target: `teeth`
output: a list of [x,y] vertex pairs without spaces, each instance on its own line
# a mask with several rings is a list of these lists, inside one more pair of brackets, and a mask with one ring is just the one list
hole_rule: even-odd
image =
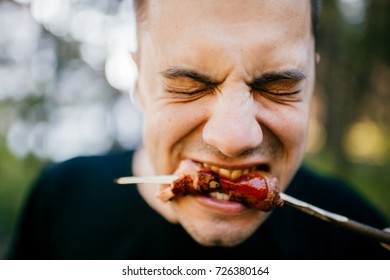
[[211,197],[221,200],[225,200],[228,201],[230,198],[230,196],[226,194],[217,192],[211,192],[210,194],[210,198]]
[[243,172],[242,170],[235,170],[231,172],[230,176],[231,180],[232,178],[233,180],[238,178],[242,176]]
[[219,174],[224,177],[230,178],[231,174],[231,171],[226,169],[221,168],[219,171]]
[[203,168],[210,170],[220,175],[221,176],[234,180],[244,175],[246,175],[251,172],[256,170],[256,167],[253,167],[244,169],[240,169],[232,170],[221,168],[215,166],[211,166],[205,163],[202,163]]
[[213,166],[211,166],[211,170],[216,173],[219,174],[219,170],[221,170],[217,167]]
[[256,170],[256,168],[254,167],[250,169],[243,169],[229,170],[221,168],[211,167],[211,170],[221,176],[234,180],[242,176],[247,174],[252,171]]

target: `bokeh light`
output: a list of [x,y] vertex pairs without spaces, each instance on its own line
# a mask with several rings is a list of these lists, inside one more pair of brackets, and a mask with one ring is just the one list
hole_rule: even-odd
[[31,155],[39,158],[60,161],[79,155],[86,155],[106,152],[114,147],[133,148],[140,143],[141,117],[130,101],[128,94],[134,85],[136,74],[136,68],[130,54],[136,50],[136,41],[132,1],[95,0],[40,0],[20,1],[1,1],[0,6],[0,24],[2,28],[0,38],[0,99],[2,106],[0,129],[10,151],[22,159]]
[[366,164],[382,164],[386,160],[388,156],[389,144],[387,140],[388,136],[386,137],[384,130],[380,128],[378,124],[371,120],[367,118],[353,124],[347,132],[344,141],[344,147],[351,159],[358,162],[362,162]]

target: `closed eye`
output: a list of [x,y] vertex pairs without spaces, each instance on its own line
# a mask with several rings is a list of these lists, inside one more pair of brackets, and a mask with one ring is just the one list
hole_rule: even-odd
[[166,91],[170,93],[185,95],[196,95],[209,93],[214,91],[217,87],[219,83],[210,77],[206,75],[193,70],[179,67],[170,67],[165,70],[160,72],[162,75]]
[[207,85],[191,80],[187,81],[185,77],[184,79],[170,80],[166,81],[165,84],[166,91],[170,93],[181,94],[192,95],[200,93],[204,93],[209,92],[215,88],[213,85]]
[[254,79],[250,85],[254,93],[259,93],[263,95],[270,95],[274,98],[281,97],[291,97],[292,101],[295,97],[294,96],[299,94],[302,90],[303,86],[303,82],[305,79],[305,75],[298,70],[292,70],[290,71],[276,72],[266,73],[259,76]]
[[302,87],[301,82],[299,82],[288,80],[281,80],[281,81],[269,83],[264,85],[251,87],[255,91],[259,91],[271,94],[278,95],[292,95],[296,94],[300,92]]

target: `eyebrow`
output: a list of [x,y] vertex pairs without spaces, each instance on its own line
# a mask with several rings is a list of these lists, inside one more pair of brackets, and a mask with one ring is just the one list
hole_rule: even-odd
[[[269,83],[286,80],[298,82],[302,80],[306,79],[306,75],[302,71],[294,69],[295,70],[291,70],[272,72],[264,73],[256,77],[251,81],[250,85],[265,85]],[[208,76],[193,70],[180,67],[170,67],[160,72],[161,75],[166,78],[171,79],[189,78],[198,82],[209,85],[218,85],[220,82]]]
[[198,82],[209,85],[216,85],[220,83],[216,80],[208,76],[198,72],[194,70],[178,67],[171,67],[167,69],[160,72],[160,75],[161,73],[163,77],[170,79],[190,78],[191,79]]
[[251,84],[256,85],[262,85],[270,83],[279,81],[288,80],[298,82],[303,80],[306,79],[306,76],[302,71],[298,70],[285,70],[287,71],[274,72],[264,73],[256,77],[252,80]]

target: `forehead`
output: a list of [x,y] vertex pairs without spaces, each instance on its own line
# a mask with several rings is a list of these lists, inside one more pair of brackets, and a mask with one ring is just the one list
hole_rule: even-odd
[[195,1],[191,0],[165,0],[163,1],[151,1],[142,6],[146,8],[146,18],[145,23],[150,28],[156,28],[169,27],[184,30],[190,27],[196,27],[200,28],[203,25],[214,25],[219,24],[224,25],[229,28],[233,28],[245,24],[252,23],[254,27],[260,23],[271,23],[283,25],[287,23],[290,24],[288,29],[292,30],[296,27],[306,27],[311,25],[311,5],[309,0],[279,0],[275,1],[265,0],[199,0]]
[[[277,49],[289,47],[292,53],[298,44],[314,43],[311,31],[311,8],[309,0],[279,0],[275,1],[267,0],[196,0],[165,0],[163,1],[149,1],[139,39],[141,44],[148,44],[153,46],[153,52],[160,52],[160,57],[177,57],[183,54],[183,58],[196,60],[198,53],[208,53],[208,57],[227,59],[222,55],[215,55],[219,52],[222,54],[223,48],[226,52],[234,50],[234,54],[238,51],[249,53],[255,50],[260,55],[276,53]],[[192,52],[192,56],[187,55]]]

